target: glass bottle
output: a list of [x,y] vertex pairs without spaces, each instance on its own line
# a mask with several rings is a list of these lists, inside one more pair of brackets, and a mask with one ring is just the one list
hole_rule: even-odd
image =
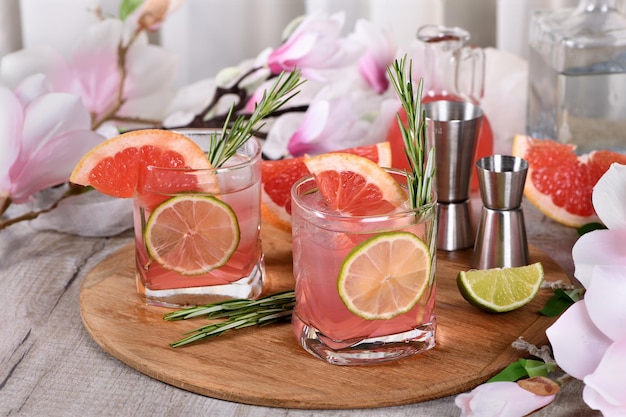
[[529,31],[529,89],[527,119],[527,134],[537,138],[548,138],[577,145],[577,152],[586,153],[595,149],[607,149],[626,152],[626,18],[618,11],[617,0],[581,0],[576,8],[570,8],[557,11],[539,10],[532,14]]
[[[480,48],[466,45],[470,38],[469,32],[459,27],[448,27],[437,25],[427,25],[421,27],[417,33],[417,39],[423,43],[424,83],[423,103],[440,100],[461,101],[469,101],[476,105],[480,105],[484,91],[485,67],[484,51]],[[474,164],[478,159],[493,154],[493,133],[488,118],[484,115],[479,134]],[[394,141],[390,139],[395,166],[405,167],[401,164],[396,164],[397,159],[406,160],[402,152],[394,149]],[[477,176],[474,172],[471,184],[471,190],[478,190]]]

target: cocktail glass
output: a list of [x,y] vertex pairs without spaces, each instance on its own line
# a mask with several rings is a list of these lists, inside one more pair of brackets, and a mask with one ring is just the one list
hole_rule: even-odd
[[[388,214],[359,216],[341,215],[327,209],[317,189],[314,177],[308,176],[297,181],[292,188],[292,215],[293,269],[296,282],[296,302],[292,323],[296,337],[305,350],[329,363],[341,365],[357,365],[383,362],[417,354],[435,346],[436,323],[435,314],[436,218],[436,200],[417,209],[410,209],[407,198],[406,206]],[[417,301],[409,310],[389,318],[379,319],[367,319],[351,311],[340,294],[338,278],[347,258],[378,236],[396,236],[396,232],[406,232],[418,238],[425,246],[429,265],[425,277],[415,273],[414,280],[427,279],[425,289]],[[406,183],[406,174],[400,171],[387,169],[401,185]],[[414,253],[404,253],[403,261],[413,262]],[[397,276],[387,276],[386,279],[395,280]]]
[[[210,169],[146,167],[140,174],[137,191],[134,200],[134,222],[136,249],[136,280],[138,291],[148,304],[172,307],[205,304],[231,298],[255,298],[259,296],[264,285],[265,269],[260,237],[261,147],[256,138],[251,138],[221,167]],[[194,246],[184,242],[186,235],[179,232],[168,234],[169,225],[164,224],[159,228],[159,220],[172,216],[150,216],[179,199],[184,201],[198,197],[197,201],[209,201],[209,206],[215,205],[231,223],[235,242],[231,248],[232,253],[216,263],[214,259],[210,259],[223,242],[217,240],[225,238],[219,233],[212,234],[199,245]],[[211,222],[197,214],[193,214],[190,204],[181,207],[184,226],[189,234],[197,233],[199,229]],[[202,149],[208,149],[209,137],[216,131],[203,129],[187,129],[177,131],[199,144]],[[171,254],[174,250],[183,256],[197,252],[203,255],[194,255],[197,262],[202,265],[210,264],[210,267],[193,268],[188,261],[183,262],[170,255],[172,262],[162,259],[160,252]],[[219,227],[224,222],[216,221]]]

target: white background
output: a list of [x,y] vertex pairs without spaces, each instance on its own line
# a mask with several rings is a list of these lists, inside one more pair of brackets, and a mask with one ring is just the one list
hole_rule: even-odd
[[[186,4],[174,14],[154,37],[154,41],[177,53],[181,62],[178,84],[183,85],[199,79],[211,77],[220,69],[254,56],[267,46],[278,46],[284,28],[291,19],[313,9],[331,12],[345,9],[347,17],[345,31],[351,31],[356,20],[362,17],[367,18],[389,31],[400,45],[413,41],[417,28],[425,24],[440,24],[460,26],[470,31],[472,43],[484,47],[493,46],[527,58],[527,24],[531,10],[539,8],[556,8],[575,5],[575,0],[188,0]],[[116,14],[119,0],[0,0],[0,56],[23,47],[46,43],[68,54],[75,38],[94,18],[86,10],[100,3],[106,13]]]

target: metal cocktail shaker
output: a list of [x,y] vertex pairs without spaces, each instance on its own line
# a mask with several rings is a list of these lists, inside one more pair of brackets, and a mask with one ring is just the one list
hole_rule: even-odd
[[480,159],[477,163],[479,184],[483,206],[475,244],[471,267],[475,269],[487,269],[501,267],[512,267],[529,265],[529,254],[523,213],[521,205],[528,164],[524,159],[512,156],[494,155]]
[[441,250],[452,251],[471,247],[474,243],[474,238],[469,207],[470,187],[470,181],[479,130],[482,122],[483,112],[481,108],[469,102],[440,100],[423,104],[426,116],[427,134],[427,148],[434,146],[436,166],[435,187],[438,197],[437,214],[438,229],[437,248]]

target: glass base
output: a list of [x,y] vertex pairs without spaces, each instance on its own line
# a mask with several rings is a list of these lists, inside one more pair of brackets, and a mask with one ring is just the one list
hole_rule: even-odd
[[255,299],[259,297],[263,289],[266,275],[264,260],[261,259],[250,275],[239,280],[226,285],[221,285],[192,287],[158,290],[153,290],[146,287],[142,282],[140,273],[135,274],[138,293],[142,296],[147,304],[157,306],[178,308],[182,307],[207,304],[230,299]]
[[339,342],[330,340],[319,330],[304,323],[294,314],[292,318],[292,324],[298,340],[305,350],[317,357],[329,363],[336,365],[362,365],[373,364],[391,361],[425,352],[435,346],[436,321],[422,325],[409,331],[396,334],[352,341]]

